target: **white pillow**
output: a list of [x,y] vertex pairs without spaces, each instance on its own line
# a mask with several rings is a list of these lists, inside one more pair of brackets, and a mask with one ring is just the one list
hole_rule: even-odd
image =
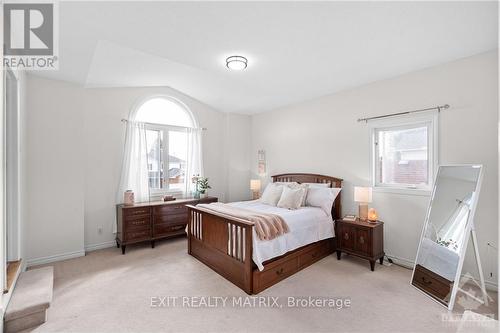
[[269,205],[276,206],[281,197],[282,192],[284,187],[283,185],[277,185],[273,183],[269,183],[266,187],[260,199],[261,202]]
[[316,187],[312,187],[308,189],[306,201],[306,205],[316,207],[322,208],[328,216],[331,216],[331,211],[335,200],[342,188],[332,188]]
[[277,206],[281,208],[294,209],[298,209],[301,205],[304,194],[306,190],[304,187],[297,188],[293,188],[285,186],[282,193]]

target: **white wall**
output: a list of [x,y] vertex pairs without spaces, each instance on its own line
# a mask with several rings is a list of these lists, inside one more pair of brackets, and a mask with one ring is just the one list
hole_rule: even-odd
[[[209,128],[203,134],[203,155],[205,174],[209,179],[212,189],[208,192],[223,201],[228,197],[239,196],[248,188],[249,168],[248,156],[250,119],[246,116],[230,115],[219,112],[179,92],[167,87],[141,88],[103,88],[87,89],[70,83],[45,79],[28,75],[27,146],[27,199],[24,206],[27,213],[27,231],[28,257],[34,264],[44,260],[40,257],[57,256],[51,259],[61,259],[72,253],[81,256],[83,249],[90,250],[110,246],[115,242],[111,227],[114,222],[115,199],[120,175],[126,124],[120,121],[127,118],[132,107],[140,100],[151,95],[164,94],[180,99],[192,111],[200,126]],[[242,178],[241,165],[246,165],[246,181],[236,182]]]
[[27,186],[23,198],[22,208],[24,219],[24,241],[26,245],[26,257],[28,264],[48,262],[52,260],[82,255],[84,251],[84,220],[83,216],[84,206],[84,183],[83,172],[84,168],[83,111],[81,100],[82,92],[77,86],[58,81],[42,80],[29,77],[26,83],[27,103],[25,113],[25,122],[26,138],[24,147],[26,165],[24,178]]
[[[252,117],[252,172],[256,174],[258,149],[265,149],[268,166],[268,175],[285,172],[310,172],[334,176],[345,179],[342,200],[344,214],[357,212],[353,199],[353,185],[370,185],[370,130],[366,124],[356,122],[358,118],[416,109],[448,103],[452,107],[440,114],[439,138],[440,162],[444,164],[461,163],[483,163],[486,171],[476,218],[479,246],[488,280],[496,284],[497,277],[490,278],[490,272],[497,273],[497,254],[492,258],[486,244],[490,242],[497,247],[498,223],[498,180],[497,144],[498,104],[498,77],[497,52],[490,52],[383,81],[376,82],[357,88],[261,114]],[[428,203],[430,197],[376,192],[373,196],[373,206],[378,210],[380,219],[385,221],[385,252],[409,265],[414,261]],[[469,257],[464,268],[475,274]]]
[[227,137],[232,139],[226,141],[226,157],[227,179],[227,202],[247,200],[251,198],[250,184],[250,170],[251,122],[251,117],[246,115],[228,114],[227,119]]

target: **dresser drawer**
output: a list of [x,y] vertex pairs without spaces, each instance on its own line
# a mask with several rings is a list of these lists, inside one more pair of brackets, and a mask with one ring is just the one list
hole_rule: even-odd
[[188,210],[185,204],[168,204],[170,205],[166,205],[154,207],[153,213],[155,216],[162,215],[178,215],[185,214],[187,217],[187,212]]
[[151,225],[150,219],[149,215],[145,217],[135,217],[133,220],[132,218],[125,221],[125,229],[128,231],[134,229],[149,229]]
[[159,215],[155,215],[153,218],[155,226],[157,224],[162,224],[166,223],[171,224],[180,224],[184,223],[187,224],[188,218],[187,212],[184,213],[176,214]]
[[126,235],[125,239],[127,242],[134,241],[149,240],[151,237],[151,229],[148,227],[147,229],[135,230],[129,231],[124,234]]
[[128,219],[133,218],[139,216],[149,216],[151,212],[150,207],[137,207],[135,208],[124,208],[123,211],[123,215],[125,219]]
[[180,234],[185,233],[186,224],[170,225],[172,224],[158,224],[153,227],[153,237],[157,238],[155,237],[167,236],[171,234]]
[[452,282],[445,279],[419,265],[416,265],[413,281],[414,284],[422,289],[427,291],[431,294],[442,300],[446,298],[449,294],[452,286]]

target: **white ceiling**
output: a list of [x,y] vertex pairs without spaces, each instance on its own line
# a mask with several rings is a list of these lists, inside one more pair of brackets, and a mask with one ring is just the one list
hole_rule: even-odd
[[[169,86],[193,97],[221,111],[251,114],[270,110],[286,105],[313,98],[494,49],[498,47],[498,12],[496,2],[254,2],[60,2],[60,71],[38,71],[37,75],[80,83],[88,87],[157,86]],[[225,57],[235,54],[246,56],[249,62],[247,70],[240,72],[229,71],[225,66]]]

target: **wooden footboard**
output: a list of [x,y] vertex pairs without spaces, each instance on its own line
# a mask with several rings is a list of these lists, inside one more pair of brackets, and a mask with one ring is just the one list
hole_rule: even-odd
[[335,243],[334,238],[327,239],[301,247],[282,256],[265,262],[263,271],[259,271],[253,263],[252,256],[252,224],[244,220],[205,210],[199,207],[187,206],[189,215],[188,232],[188,253],[202,262],[249,294],[257,294],[319,260],[331,254],[335,249]]
[[245,220],[205,211],[201,208],[188,205],[189,222],[188,225],[188,253],[193,256],[242,289],[248,294],[252,294],[253,276],[252,247],[252,231],[253,225]]

